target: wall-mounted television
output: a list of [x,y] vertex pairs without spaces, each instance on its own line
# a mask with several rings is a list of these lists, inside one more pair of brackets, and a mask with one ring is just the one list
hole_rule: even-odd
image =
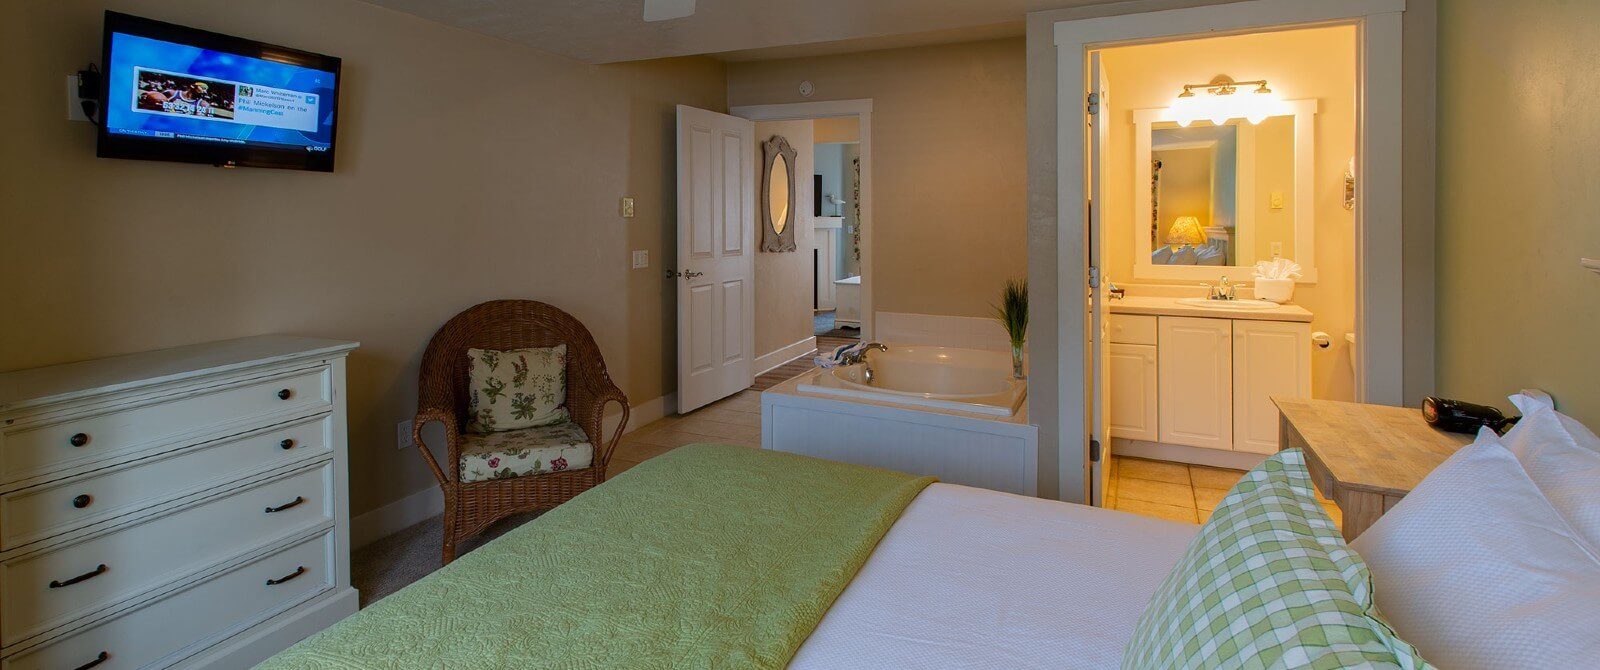
[[102,109],[97,154],[102,157],[190,162],[226,166],[248,166],[333,171],[341,60],[337,58],[108,11],[105,16],[101,94]]

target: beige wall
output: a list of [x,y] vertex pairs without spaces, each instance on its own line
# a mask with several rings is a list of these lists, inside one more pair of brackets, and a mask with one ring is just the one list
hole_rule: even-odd
[[[1316,118],[1315,211],[1317,284],[1298,284],[1293,301],[1313,312],[1312,329],[1331,334],[1332,348],[1313,352],[1313,397],[1348,401],[1354,399],[1353,351],[1342,335],[1355,330],[1354,213],[1343,208],[1344,170],[1355,149],[1355,28],[1345,26],[1245,35],[1107,49],[1101,52],[1109,88],[1112,147],[1107,160],[1110,191],[1107,209],[1107,272],[1119,283],[1184,283],[1173,280],[1135,280],[1132,276],[1134,257],[1132,220],[1135,197],[1148,197],[1148,187],[1133,184],[1134,138],[1133,110],[1167,107],[1184,84],[1205,82],[1220,73],[1242,80],[1266,78],[1283,100],[1316,99],[1320,105]],[[1275,220],[1292,218],[1293,167],[1259,162],[1256,202],[1236,204],[1254,209],[1260,250],[1266,250],[1271,239],[1292,239],[1292,233],[1273,233]],[[1274,139],[1267,135],[1274,124],[1264,124],[1258,128],[1256,147],[1264,152],[1271,144],[1293,146],[1292,134]],[[1272,190],[1282,191],[1288,203],[1284,210],[1270,210],[1267,205]],[[1243,268],[1230,280],[1248,282],[1252,271]],[[1285,256],[1294,258],[1293,247],[1285,244]],[[1163,198],[1167,195],[1164,171]]]
[[796,91],[800,80],[812,80],[817,90],[811,101],[871,98],[874,102],[871,133],[873,163],[872,260],[873,306],[878,311],[986,317],[1005,279],[1023,275],[1026,264],[1025,189],[1024,40],[1001,40],[822,57],[729,64],[728,101],[730,105],[806,102]]
[[[777,253],[759,252],[755,259],[755,354],[761,356],[772,353],[812,336],[814,287],[812,202],[814,191],[814,163],[813,122],[809,120],[759,122],[755,124],[756,140],[763,143],[778,135],[785,137],[796,152],[793,168],[795,192],[794,240],[796,251]],[[763,222],[758,216],[755,240],[759,249]],[[757,198],[758,208],[761,200],[759,192]],[[757,188],[762,188],[758,177]]]
[[[452,314],[484,299],[534,297],[570,310],[593,330],[616,379],[636,405],[667,393],[674,384],[675,310],[669,284],[659,278],[674,247],[674,103],[725,109],[725,69],[714,60],[690,59],[622,66],[588,66],[349,0],[286,0],[270,3],[63,0],[52,2],[9,2],[0,7],[0,53],[9,89],[21,92],[0,108],[0,127],[11,129],[0,142],[0,282],[7,296],[0,333],[0,369],[8,370],[251,334],[281,332],[361,340],[350,366],[353,513],[359,514],[434,484],[414,451],[396,451],[395,423],[413,413],[417,362],[430,335]],[[92,126],[64,120],[63,76],[99,59],[101,11],[115,9],[344,57],[338,172],[325,174],[96,159]],[[628,270],[629,249],[649,249],[651,269]],[[637,219],[617,218],[618,197],[637,197]],[[174,214],[186,202],[202,206],[195,214]]]
[[1496,0],[1452,0],[1439,6],[1438,345],[1439,392],[1448,396],[1508,407],[1504,396],[1524,387],[1542,388],[1553,395],[1561,409],[1600,430],[1600,278],[1578,267],[1579,257],[1600,258],[1600,158],[1600,68],[1600,4],[1589,2],[1507,2]]
[[814,120],[814,142],[819,143],[858,142],[860,138],[859,133],[859,117],[851,116],[849,117],[823,118]]

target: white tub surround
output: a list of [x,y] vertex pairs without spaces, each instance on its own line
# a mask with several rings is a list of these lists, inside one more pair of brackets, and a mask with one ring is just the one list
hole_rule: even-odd
[[1106,407],[1113,454],[1236,468],[1250,468],[1278,449],[1278,416],[1271,397],[1309,398],[1311,394],[1311,312],[1294,305],[1254,308],[1222,301],[1200,305],[1175,297],[1131,297],[1109,301]]
[[812,393],[966,412],[988,416],[1009,417],[1017,413],[1026,395],[1026,382],[1011,377],[1009,354],[990,351],[930,346],[896,346],[887,351],[872,351],[869,359],[874,375],[872,380],[866,380],[866,363],[829,369],[800,386],[799,390]]
[[[989,416],[975,412],[913,404],[914,396],[875,389],[857,394],[843,393],[849,375],[835,376],[832,370],[813,370],[762,393],[763,448],[935,477],[942,481],[1026,495],[1037,495],[1038,442],[1037,427],[1028,424],[1020,399],[1025,395],[1025,382],[1018,384],[1015,415]],[[940,387],[943,395],[962,396],[963,383],[987,384],[956,370]],[[901,382],[924,381],[935,385],[940,373],[928,373],[932,378],[919,380],[918,373],[902,372]],[[1005,374],[1009,377],[1009,353],[1000,357]],[[938,399],[942,402],[960,404],[961,399]]]
[[0,658],[5,668],[149,667],[249,667],[357,610],[357,592],[350,586],[346,440],[345,357],[357,343],[286,336],[263,336],[0,374]]
[[933,345],[1009,352],[1010,347],[1009,338],[1004,328],[993,317],[976,317],[893,312],[878,312],[875,316],[876,338],[881,341],[920,345]]

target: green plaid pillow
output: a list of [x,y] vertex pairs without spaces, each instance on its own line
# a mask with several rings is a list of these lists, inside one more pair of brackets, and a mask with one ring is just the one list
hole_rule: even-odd
[[1432,668],[1375,614],[1368,570],[1361,558],[1350,549],[1317,500],[1300,449],[1281,451],[1245,476],[1227,495],[1147,606],[1126,649],[1123,670],[1175,669],[1390,668],[1413,670]]

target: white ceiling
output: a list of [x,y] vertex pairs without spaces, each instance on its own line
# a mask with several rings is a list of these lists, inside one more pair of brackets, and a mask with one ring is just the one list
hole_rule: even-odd
[[812,55],[964,41],[1022,34],[1025,13],[1041,9],[1101,4],[1111,0],[698,0],[695,14],[686,18],[648,23],[642,20],[644,0],[365,0],[373,4],[590,63],[603,63],[712,53],[731,61]]

